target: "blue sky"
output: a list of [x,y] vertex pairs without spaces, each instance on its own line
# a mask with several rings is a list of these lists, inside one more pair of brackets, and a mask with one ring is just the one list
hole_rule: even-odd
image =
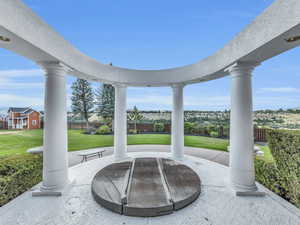
[[[53,0],[49,1],[39,0],[24,0],[24,2],[70,42],[83,52],[104,63],[112,62],[115,66],[143,69],[155,69],[168,68],[193,63],[215,52],[230,40],[268,6],[274,1],[268,0],[248,0],[216,1],[194,0],[189,1],[163,0],[140,1],[136,0],[117,0],[113,1],[91,0],[80,1],[68,0]],[[300,47],[292,50],[265,62],[255,70],[253,78],[254,109],[271,109],[300,107],[300,66],[299,59]],[[43,109],[43,73],[35,63],[0,48],[1,65],[0,63],[0,108],[11,106],[31,106],[38,109]],[[229,108],[230,78],[226,77],[218,80],[186,86],[184,95],[186,110],[223,110]],[[171,88],[128,88],[128,109],[136,105],[140,109],[171,109]],[[70,86],[75,78],[68,76],[68,96],[70,96]],[[100,84],[93,83],[94,88]]]

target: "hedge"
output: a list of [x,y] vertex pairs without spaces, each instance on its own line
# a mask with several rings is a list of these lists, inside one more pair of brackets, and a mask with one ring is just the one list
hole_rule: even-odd
[[159,122],[155,122],[153,126],[154,133],[155,132],[163,132],[165,130],[165,126],[164,123]]
[[99,127],[97,131],[97,134],[107,134],[111,133],[111,130],[108,125],[103,125]]
[[192,134],[194,131],[196,124],[191,122],[184,122],[184,133],[187,134]]
[[0,206],[2,206],[19,195],[28,190],[38,183],[42,180],[42,157],[38,155],[28,155],[24,154],[22,155],[18,155],[2,158],[0,158]]
[[300,207],[300,136],[299,132],[287,131],[276,130],[272,130],[268,132],[268,141],[271,152],[274,159],[274,163],[268,163],[260,160],[256,160],[256,178],[259,182],[263,184],[271,190],[278,194],[282,197],[294,204],[298,207]]

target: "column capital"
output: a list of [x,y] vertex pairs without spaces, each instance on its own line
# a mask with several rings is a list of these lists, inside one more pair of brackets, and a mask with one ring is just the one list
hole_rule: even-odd
[[244,76],[246,74],[251,75],[252,72],[255,68],[256,67],[260,65],[260,63],[259,62],[241,61],[235,63],[229,67],[225,69],[225,71],[230,73],[233,76],[240,76],[240,75]]
[[123,83],[112,83],[112,86],[116,88],[127,88],[127,85]]
[[72,69],[64,64],[60,62],[56,61],[41,61],[37,63],[37,64],[41,66],[43,70],[47,73],[53,73],[58,75],[62,75],[64,74],[72,71]]
[[171,86],[173,89],[176,88],[183,88],[187,85],[184,83],[173,83],[175,84],[171,84]]

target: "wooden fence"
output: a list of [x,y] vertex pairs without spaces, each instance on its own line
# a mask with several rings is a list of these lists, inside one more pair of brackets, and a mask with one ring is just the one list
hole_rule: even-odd
[[254,140],[257,142],[267,142],[267,133],[268,129],[260,128],[254,128]]
[[[254,138],[255,142],[267,142],[267,130],[269,129],[258,128],[254,128]],[[138,123],[137,126],[137,130],[141,133],[152,133],[154,132],[154,128],[153,124],[149,123]],[[186,135],[206,136],[210,136],[210,131],[208,128],[202,127],[204,128],[198,129]],[[218,134],[218,137],[223,138],[229,138],[229,134],[230,134],[229,128],[225,128],[221,126],[217,128],[215,128],[215,129]],[[68,125],[68,129],[85,129],[86,127],[86,123],[79,123],[69,122]],[[171,133],[171,124],[165,124],[164,126],[165,128],[163,132],[166,133]],[[98,128],[99,127],[104,124],[98,123],[92,123],[91,122],[90,127]],[[135,128],[133,123],[128,123],[128,131]]]

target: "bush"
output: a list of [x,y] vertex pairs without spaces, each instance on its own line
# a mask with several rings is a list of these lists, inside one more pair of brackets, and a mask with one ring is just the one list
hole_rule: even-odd
[[201,136],[208,136],[209,134],[205,126],[204,126],[200,124],[196,124],[193,130],[193,133]]
[[270,162],[267,162],[263,160],[258,159],[256,160],[255,161],[255,166],[256,180],[260,183],[267,187],[274,192],[282,196],[282,191],[280,187],[279,176],[277,169],[274,163]]
[[159,122],[155,122],[157,123],[154,123],[153,128],[154,132],[163,132],[165,128],[165,127],[164,123]]
[[194,123],[189,122],[185,122],[184,125],[184,133],[187,134],[192,134],[194,132],[195,128],[196,127]]
[[210,136],[215,138],[219,137],[219,136],[218,132],[214,131],[211,131],[210,134]]
[[88,135],[92,134],[95,134],[96,130],[95,132],[95,128],[89,128],[85,129],[82,133],[85,134],[90,134]]
[[136,129],[129,129],[129,134],[137,134],[138,133]]
[[223,127],[223,136],[225,137],[229,137],[230,135],[230,128],[228,127]]
[[283,197],[300,207],[300,134],[296,132],[290,131],[275,131],[271,130],[268,133],[269,146],[276,165],[280,181],[280,185],[282,189],[281,193]]
[[42,157],[39,155],[27,155],[17,155],[4,158],[0,159],[0,206],[2,206],[19,195],[28,190],[38,183],[42,180]]
[[294,204],[298,207],[300,207],[300,134],[295,132],[289,131],[280,131],[270,130],[268,133],[268,137],[269,145],[272,155],[274,159],[274,163],[269,163],[263,162],[263,163],[258,160],[256,162],[256,176],[257,180],[267,187],[273,191],[277,193],[282,197]]
[[213,125],[209,125],[205,128],[208,130],[209,134],[214,131],[214,132],[218,132],[218,126]]
[[97,131],[97,134],[110,134],[111,132],[111,128],[110,130],[109,126],[105,125],[103,125],[99,127]]

